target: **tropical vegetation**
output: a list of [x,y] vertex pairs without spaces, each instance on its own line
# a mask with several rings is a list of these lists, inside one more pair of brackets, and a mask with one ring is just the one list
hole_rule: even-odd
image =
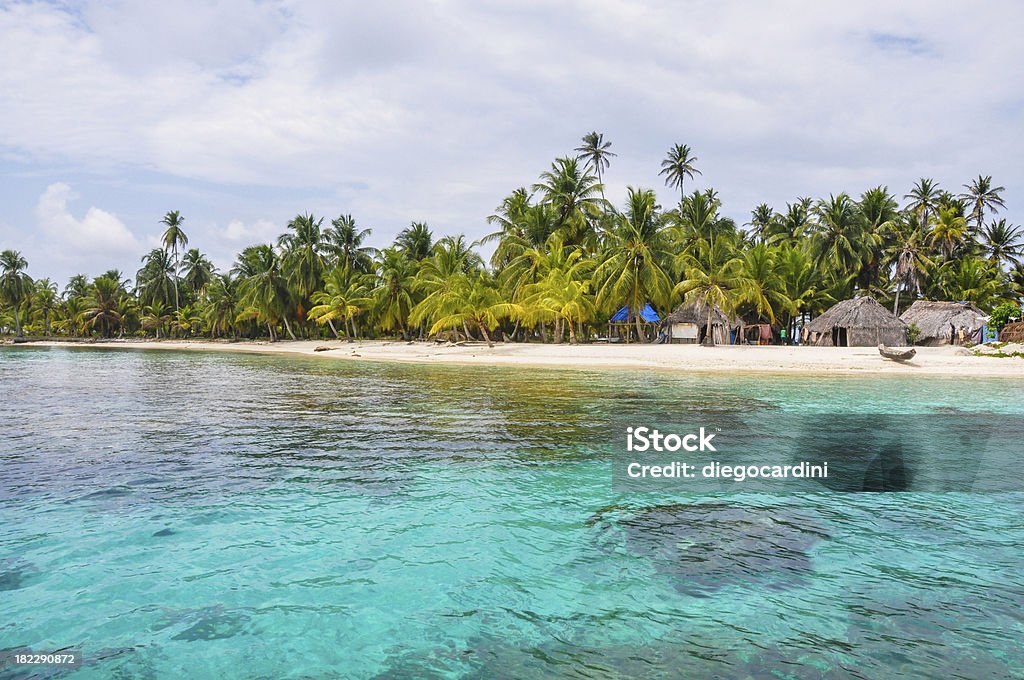
[[[690,146],[676,143],[668,151],[659,171],[674,197],[663,206],[653,188],[629,186],[621,206],[609,201],[605,181],[616,155],[604,135],[591,131],[572,154],[556,159],[532,184],[513,190],[487,219],[495,230],[475,244],[458,234],[438,237],[425,222],[414,222],[380,251],[367,245],[372,233],[347,213],[329,221],[309,213],[296,214],[276,241],[246,246],[228,271],[218,271],[207,255],[190,243],[180,211],[169,211],[160,219],[162,244],[144,255],[133,277],[113,269],[93,278],[77,274],[61,289],[48,278],[31,279],[25,257],[11,249],[0,252],[0,329],[10,334],[83,337],[228,338],[430,338],[582,343],[606,333],[609,317],[624,305],[635,311],[649,304],[664,314],[685,300],[713,304],[749,323],[765,323],[794,330],[798,323],[855,294],[871,294],[898,313],[920,298],[970,301],[985,310],[1016,310],[1024,289],[1022,229],[998,215],[1005,207],[1004,188],[980,174],[954,194],[932,178],[920,178],[901,199],[884,185],[817,198],[797,198],[784,206],[756,205],[742,226],[726,215],[716,190],[691,186],[702,173]],[[635,313],[623,331],[627,339],[649,339]]]

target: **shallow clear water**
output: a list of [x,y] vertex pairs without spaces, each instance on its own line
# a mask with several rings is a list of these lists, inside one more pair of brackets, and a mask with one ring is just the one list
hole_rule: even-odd
[[950,407],[995,413],[1024,413],[1024,397],[1013,381],[882,378],[799,378],[401,366],[221,354],[15,348],[0,351],[2,485],[0,493],[0,648],[82,649],[86,663],[69,677],[262,677],[765,677],[1021,677],[1024,673],[1024,494],[858,494],[683,496],[613,493],[607,453],[608,423],[623,417],[710,410],[934,413]]

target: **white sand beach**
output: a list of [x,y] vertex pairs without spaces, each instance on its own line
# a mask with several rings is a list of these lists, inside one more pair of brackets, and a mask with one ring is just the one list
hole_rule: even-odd
[[[45,341],[30,343],[35,346],[71,346],[76,347],[238,352],[303,355],[328,360],[350,360],[494,366],[524,366],[569,369],[643,369],[753,373],[868,374],[1024,377],[1024,359],[1012,357],[975,356],[971,350],[959,347],[919,347],[913,360],[905,363],[884,360],[874,347],[839,348],[827,347],[657,345],[643,344],[562,344],[498,343],[491,349],[482,343],[454,345],[429,342],[369,341],[358,342],[324,341],[235,342],[200,340],[166,340],[158,341],[110,340],[101,342],[73,342]],[[330,347],[329,351],[314,351],[319,347]]]

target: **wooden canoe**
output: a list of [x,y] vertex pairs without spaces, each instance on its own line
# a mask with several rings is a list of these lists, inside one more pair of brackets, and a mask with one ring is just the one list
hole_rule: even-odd
[[878,346],[878,351],[883,358],[896,361],[908,361],[916,355],[916,349],[914,348],[899,349],[886,347],[883,343]]

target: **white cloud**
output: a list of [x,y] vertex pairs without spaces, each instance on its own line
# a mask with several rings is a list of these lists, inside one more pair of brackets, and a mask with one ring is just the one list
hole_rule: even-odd
[[234,244],[244,246],[260,243],[268,243],[275,239],[282,229],[269,220],[257,220],[247,225],[239,220],[233,220],[224,228],[223,235],[226,240]]
[[81,219],[74,217],[67,208],[68,202],[78,198],[69,185],[62,183],[56,183],[48,186],[39,199],[35,211],[38,227],[57,251],[68,254],[100,253],[115,256],[139,251],[139,243],[122,221],[113,214],[95,207],[90,207]]
[[[464,230],[475,238],[488,231],[483,219],[509,190],[533,182],[555,156],[567,153],[593,128],[603,132],[618,154],[607,176],[610,200],[621,201],[627,184],[657,187],[665,204],[675,200],[656,173],[665,150],[676,141],[692,145],[704,173],[695,184],[716,186],[731,215],[741,217],[762,200],[780,207],[797,196],[861,190],[882,182],[901,195],[918,176],[934,176],[952,190],[981,171],[1006,187],[1011,221],[1017,221],[1024,174],[1016,160],[1024,153],[1019,114],[1024,85],[1005,71],[1024,57],[1018,29],[1024,19],[1024,6],[1010,1],[940,6],[924,1],[902,3],[700,2],[573,0],[557,4],[513,0],[483,4],[457,0],[382,3],[224,0],[161,4],[118,0],[117,4],[0,3],[0,61],[18,66],[0,70],[0,159],[45,162],[120,178],[131,192],[138,171],[156,171],[199,193],[210,186],[239,188],[236,204],[208,203],[195,215],[193,240],[223,246],[268,239],[280,230],[257,226],[254,215],[283,220],[300,211],[351,212],[378,237],[394,234],[413,220],[425,220],[440,231]],[[244,205],[252,193],[251,186],[272,188],[273,204]]]

